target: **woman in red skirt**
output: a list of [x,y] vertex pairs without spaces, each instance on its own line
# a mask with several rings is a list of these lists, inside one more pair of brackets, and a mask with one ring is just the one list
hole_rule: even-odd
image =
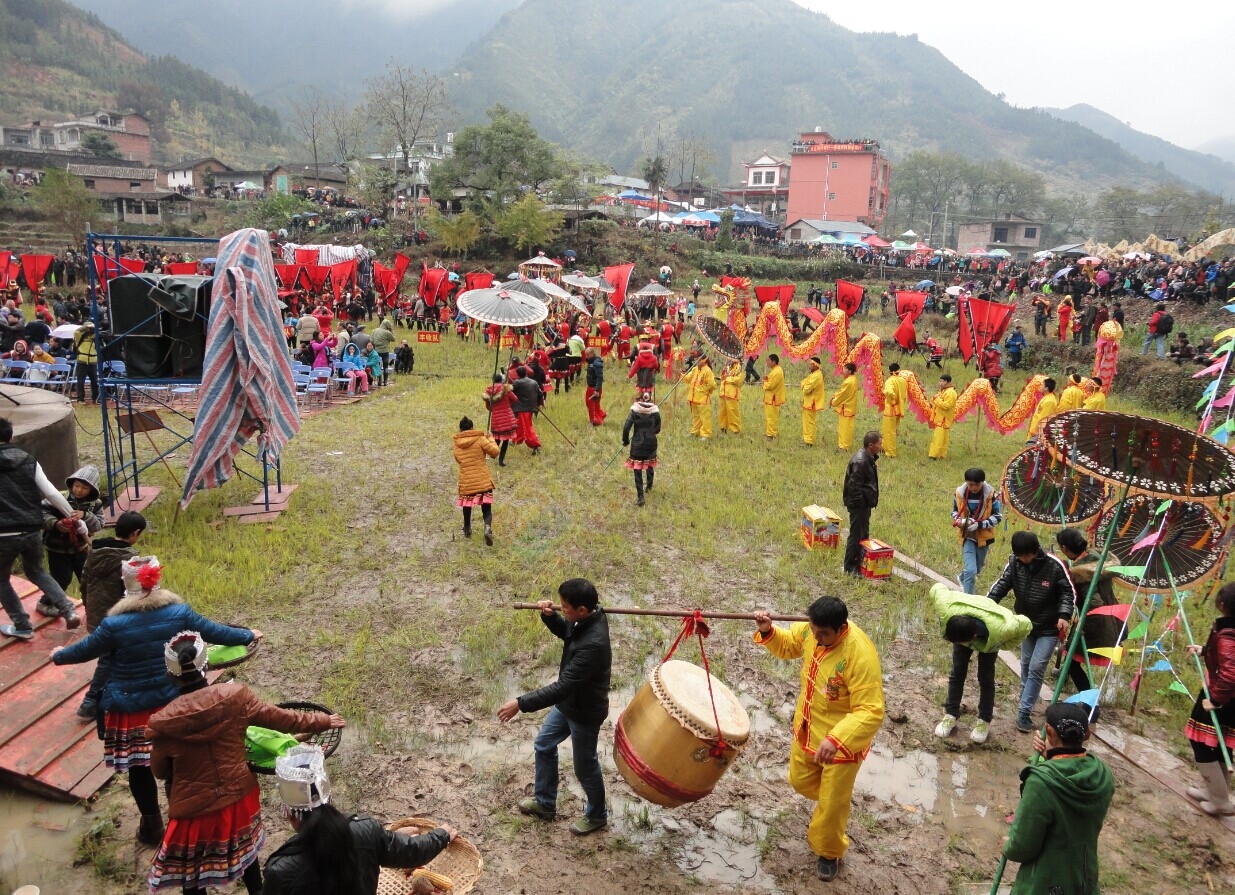
[[264,843],[259,785],[246,760],[245,733],[250,724],[287,733],[312,733],[345,726],[338,715],[285,710],[262,702],[246,687],[235,682],[210,686],[205,675],[207,656],[205,643],[196,631],[182,631],[165,644],[164,659],[168,677],[175,681],[181,694],[148,720],[154,775],[169,782],[169,822],[147,879],[152,893],[171,888],[192,895],[242,879],[250,895],[263,891],[258,851]]
[[150,768],[150,744],[145,727],[151,715],[177,697],[179,691],[174,681],[168,677],[164,660],[164,644],[177,633],[186,630],[200,631],[207,642],[231,646],[246,645],[262,636],[259,631],[219,624],[204,618],[187,606],[178,595],[159,586],[161,568],[156,557],[134,557],[120,567],[126,593],[88,637],[52,654],[53,664],[75,664],[110,655],[113,662],[100,704],[104,717],[100,734],[103,740],[106,765],[127,774],[130,789],[141,814],[137,840],[146,845],[159,845],[164,832],[155,779]]
[[503,467],[508,445],[513,441],[518,444],[518,426],[513,410],[514,399],[512,386],[499,374],[494,374],[493,383],[484,393],[484,400],[490,412],[489,432],[492,438],[499,446],[498,465]]
[[1231,799],[1229,775],[1225,772],[1219,736],[1229,752],[1235,752],[1235,582],[1223,586],[1215,596],[1215,604],[1220,613],[1204,646],[1190,645],[1187,651],[1201,653],[1206,669],[1206,686],[1198,695],[1184,733],[1190,743],[1205,787],[1187,787],[1187,794],[1198,801],[1202,810],[1211,816],[1235,815],[1235,803]]

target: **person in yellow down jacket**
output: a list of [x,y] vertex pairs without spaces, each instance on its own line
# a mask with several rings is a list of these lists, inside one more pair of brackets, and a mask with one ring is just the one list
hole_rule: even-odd
[[765,432],[766,437],[770,439],[777,437],[779,433],[778,426],[781,406],[786,402],[786,389],[783,370],[779,364],[779,356],[771,353],[768,357],[769,367],[763,385],[764,398]]
[[809,622],[796,622],[787,630],[773,626],[768,613],[755,613],[758,630],[753,639],[781,660],[801,659],[800,687],[794,717],[788,781],[795,791],[816,803],[806,838],[817,858],[816,875],[827,883],[835,878],[849,842],[846,832],[855,780],[885,715],[879,655],[869,637],[848,619],[847,605],[836,597],[820,597],[808,607]]
[[744,370],[740,361],[733,360],[722,374],[720,387],[719,410],[719,427],[722,432],[728,431],[735,434],[741,432],[740,396],[744,380]]
[[690,435],[708,440],[713,434],[712,423],[711,397],[717,386],[716,378],[707,356],[702,354],[694,367],[685,377],[687,388],[687,399],[690,406],[692,421]]
[[1055,380],[1047,377],[1042,384],[1044,393],[1038,403],[1030,422],[1029,431],[1029,436],[1026,443],[1032,442],[1040,432],[1043,423],[1058,411],[1058,398],[1054,393],[1056,386]]
[[893,362],[889,367],[889,375],[885,380],[882,393],[884,402],[882,428],[883,452],[885,456],[895,457],[899,427],[907,406],[907,381],[899,375],[899,365]]
[[804,444],[812,447],[815,443],[817,412],[825,407],[825,383],[819,356],[809,358],[810,371],[800,384],[802,395],[802,435]]
[[471,538],[472,508],[480,506],[484,525],[484,536],[486,545],[493,546],[492,507],[495,485],[487,465],[487,458],[499,456],[499,447],[485,432],[475,429],[472,421],[466,416],[460,420],[458,432],[454,435],[453,454],[458,467],[458,493],[457,506],[462,509],[464,537]]
[[858,405],[858,387],[855,363],[845,363],[846,376],[841,386],[831,400],[831,407],[839,415],[838,430],[838,449],[844,453],[852,452],[854,427]]
[[1106,410],[1107,398],[1106,394],[1102,391],[1102,380],[1098,377],[1092,377],[1092,381],[1094,385],[1094,391],[1084,400],[1083,409],[1088,410],[1102,411]]
[[1068,383],[1059,399],[1058,412],[1065,412],[1082,408],[1086,397],[1086,393],[1082,385],[1082,378],[1077,374],[1070,374]]
[[946,458],[949,446],[950,430],[953,424],[958,396],[953,386],[950,374],[943,374],[939,381],[940,391],[933,400],[931,421],[934,431],[928,452],[929,458],[933,460]]

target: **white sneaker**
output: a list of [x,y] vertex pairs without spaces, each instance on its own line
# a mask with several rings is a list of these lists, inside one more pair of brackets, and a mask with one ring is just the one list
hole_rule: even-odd
[[957,724],[958,718],[950,715],[945,715],[943,719],[938,723],[934,731],[936,736],[942,738],[947,738],[952,732]]
[[971,732],[970,738],[973,743],[980,745],[987,742],[989,735],[989,723],[985,721],[979,720],[975,724]]

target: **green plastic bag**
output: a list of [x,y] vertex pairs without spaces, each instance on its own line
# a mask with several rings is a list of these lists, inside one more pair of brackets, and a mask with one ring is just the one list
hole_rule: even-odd
[[212,645],[207,650],[209,664],[213,666],[233,662],[246,656],[248,652],[248,646],[234,646]]
[[269,770],[274,769],[276,759],[300,743],[294,736],[277,731],[251,725],[246,731],[245,740],[247,761],[252,765]]

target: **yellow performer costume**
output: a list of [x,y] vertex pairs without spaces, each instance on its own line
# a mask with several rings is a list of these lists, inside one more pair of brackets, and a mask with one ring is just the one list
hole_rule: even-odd
[[1039,433],[1043,423],[1058,411],[1058,398],[1052,391],[1043,395],[1036,408],[1030,423],[1029,432],[1031,439]]
[[815,445],[817,411],[823,409],[826,396],[824,380],[818,361],[812,358],[810,362],[811,371],[802,381],[800,385],[802,392],[802,435],[805,445]]
[[[884,717],[884,703],[879,656],[870,638],[850,620],[842,629],[838,640],[829,648],[818,645],[808,622],[794,623],[789,630],[774,626],[766,636],[756,632],[753,638],[780,659],[802,658],[799,693],[793,721],[794,739],[790,754],[789,783],[798,793],[817,802],[807,832],[808,843],[816,855],[834,860],[844,856],[849,844],[846,831],[855,779]],[[816,762],[815,754],[826,737],[837,747],[835,757],[826,766]]]
[[957,391],[949,384],[941,390],[932,403],[932,422],[934,426],[934,431],[927,455],[932,459],[942,459],[947,457],[949,444],[950,432],[954,420],[957,401]]
[[711,404],[711,395],[716,389],[716,378],[706,357],[702,357],[694,368],[686,375],[687,397],[691,412],[692,422],[690,434],[704,439],[711,438],[713,434]]
[[1087,397],[1082,406],[1084,410],[1093,410],[1102,411],[1106,410],[1107,397],[1100,389],[1096,389],[1093,394]]
[[1069,384],[1064,390],[1058,402],[1058,412],[1065,412],[1082,408],[1087,395],[1081,385],[1081,380],[1079,376],[1074,375],[1069,379]]
[[900,422],[904,415],[908,400],[906,380],[897,373],[893,373],[885,380],[883,388],[884,405],[881,432],[883,443],[883,452],[886,456],[895,457],[897,448],[897,438]]
[[734,361],[723,372],[720,384],[719,413],[719,427],[721,432],[728,431],[739,434],[741,430],[740,403],[740,395],[744,380],[744,369],[739,361]]
[[767,374],[763,383],[765,424],[765,435],[770,438],[778,437],[778,427],[780,412],[780,407],[786,402],[786,389],[783,368],[777,363]]
[[843,381],[841,386],[831,400],[831,407],[839,415],[838,430],[838,448],[844,452],[850,452],[853,448],[853,437],[856,415],[858,407],[858,386],[856,374],[850,373]]

